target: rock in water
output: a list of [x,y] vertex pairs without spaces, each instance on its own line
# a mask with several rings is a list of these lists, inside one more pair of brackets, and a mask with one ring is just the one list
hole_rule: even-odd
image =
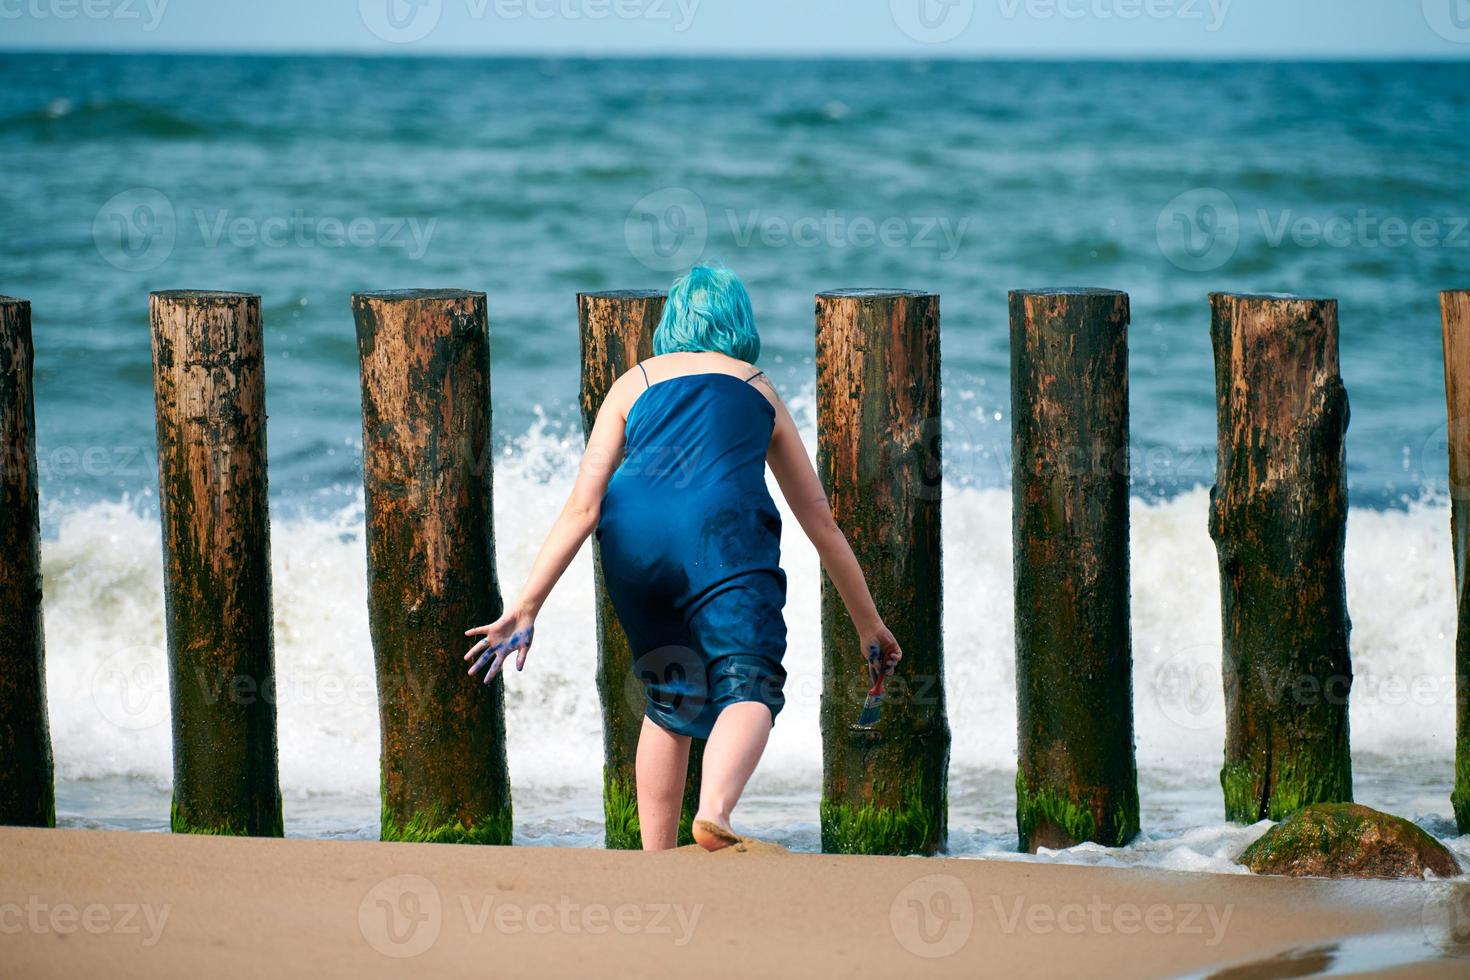
[[1424,878],[1427,872],[1440,877],[1453,877],[1462,873],[1456,858],[1441,844],[1412,822],[1353,803],[1331,803],[1307,806],[1273,828],[1244,851],[1239,860],[1255,873],[1304,877],[1398,878],[1411,877]]

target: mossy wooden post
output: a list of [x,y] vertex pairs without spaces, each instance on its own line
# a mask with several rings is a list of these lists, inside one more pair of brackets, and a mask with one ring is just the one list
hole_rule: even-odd
[[1210,531],[1217,548],[1221,586],[1226,734],[1222,785],[1227,819],[1243,823],[1283,819],[1311,803],[1352,801],[1348,698],[1352,679],[1344,568],[1344,545],[1348,508],[1344,443],[1349,417],[1348,399],[1339,372],[1336,300],[1217,293],[1211,296],[1218,427],[1217,479],[1211,492]]
[[857,633],[831,580],[822,576],[821,609],[824,683],[821,705],[824,779],[820,813],[823,851],[847,853],[931,853],[945,846],[947,829],[947,780],[950,739],[943,682],[941,563],[940,376],[939,296],[927,292],[844,290],[819,294],[816,301],[818,468],[838,525],[844,531],[868,579],[878,610],[904,650],[902,665],[888,685],[879,723],[870,729],[856,726],[871,679]]
[[1017,814],[1020,849],[1064,848],[1086,841],[1122,847],[1140,831],[1134,742],[1129,580],[1129,470],[1128,295],[1112,290],[1066,289],[1010,292],[1016,680],[1018,704]]
[[30,302],[0,295],[0,825],[48,827],[55,824],[53,761],[46,704],[39,521],[33,390],[33,354]]
[[1470,290],[1445,291],[1441,296],[1445,378],[1448,412],[1448,438],[1452,534],[1455,566],[1458,625],[1455,648],[1457,702],[1455,779],[1452,801],[1459,833],[1470,833]]
[[[641,690],[633,674],[632,652],[605,589],[599,547],[594,539],[593,547],[599,657],[597,683],[603,714],[605,843],[609,849],[639,849],[641,844],[636,801],[635,758],[643,716]],[[580,403],[585,435],[590,435],[596,416],[614,380],[652,354],[652,339],[663,310],[665,295],[662,291],[610,291],[578,294],[578,309],[581,349]],[[704,742],[696,739],[692,744],[679,831],[680,844],[693,843],[690,827],[698,805],[699,779]]]
[[355,294],[352,299],[361,371],[369,622],[376,667],[381,727],[381,835],[384,840],[493,844],[511,843],[512,815],[504,732],[503,678],[487,686],[469,675],[460,655],[471,645],[464,630],[495,621],[503,612],[495,565],[489,346],[485,293],[459,290],[406,290]]
[[182,833],[281,836],[283,828],[278,776],[267,477],[265,390],[260,297],[232,292],[168,291],[151,293],[150,304],[173,746],[172,831]]

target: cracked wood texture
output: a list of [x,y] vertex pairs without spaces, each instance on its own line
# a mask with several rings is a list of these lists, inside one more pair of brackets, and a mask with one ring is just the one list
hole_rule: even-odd
[[1444,360],[1448,415],[1447,435],[1451,500],[1451,516],[1458,622],[1455,651],[1457,701],[1455,780],[1452,801],[1459,833],[1470,833],[1470,290],[1445,291],[1441,296]]
[[1065,848],[1088,840],[1114,847],[1126,844],[1140,829],[1133,725],[1129,557],[1129,468],[1128,295],[1112,290],[1070,289],[1011,292],[1009,299],[1012,386],[1014,595],[1018,724],[1017,812],[1020,849]]
[[495,564],[489,344],[485,293],[457,290],[410,290],[354,294],[353,303],[361,372],[369,618],[377,675],[381,724],[382,835],[383,839],[510,844],[511,802],[504,736],[503,677],[488,686],[469,676],[460,655],[469,645],[464,630],[495,621],[503,611]]
[[[644,713],[643,689],[634,674],[631,648],[605,589],[600,549],[594,536],[593,547],[598,645],[597,686],[603,712],[605,843],[609,849],[636,849],[642,846],[633,806],[636,799],[636,751]],[[663,311],[666,294],[660,291],[610,291],[578,294],[578,311],[581,352],[580,405],[585,437],[589,435],[605,397],[616,379],[653,354],[653,336]],[[680,844],[693,843],[689,829],[698,806],[699,780],[704,740],[692,741],[680,825]]]
[[31,310],[29,301],[0,296],[0,581],[0,825],[46,827],[55,826],[53,762],[46,701],[38,495],[34,411]]
[[278,779],[262,332],[259,296],[225,292],[173,291],[151,293],[150,303],[173,743],[174,792],[171,825],[175,832],[280,836],[283,830]]
[[858,635],[832,582],[823,574],[821,596],[823,687],[820,715],[824,757],[821,820],[824,851],[866,853],[931,853],[945,846],[947,830],[947,780],[950,739],[943,683],[940,426],[940,312],[938,295],[908,291],[846,290],[818,294],[816,301],[818,469],[838,526],[844,531],[865,574],[878,610],[906,654],[897,673],[889,679],[878,725],[866,729],[856,726],[871,680]]
[[1310,803],[1352,801],[1348,698],[1352,680],[1344,566],[1344,545],[1348,507],[1344,443],[1349,417],[1348,398],[1339,374],[1337,301],[1277,296],[1216,294],[1211,295],[1218,424],[1217,481],[1211,492],[1210,531],[1217,548],[1221,585],[1226,736],[1222,785],[1227,819],[1248,824],[1264,818],[1280,821]]

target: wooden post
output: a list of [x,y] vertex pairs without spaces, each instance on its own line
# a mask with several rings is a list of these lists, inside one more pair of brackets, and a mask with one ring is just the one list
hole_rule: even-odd
[[230,292],[171,291],[151,293],[150,304],[172,718],[174,784],[171,828],[180,833],[282,836],[283,829],[277,755],[262,329],[259,296]]
[[51,827],[55,824],[53,763],[46,702],[38,496],[33,393],[33,354],[30,302],[0,295],[0,825]]
[[491,439],[490,363],[485,293],[460,290],[408,290],[354,294],[353,303],[361,371],[369,617],[376,666],[381,724],[382,836],[384,840],[510,844],[512,816],[504,734],[503,678],[488,686],[466,674],[459,656],[469,646],[464,630],[495,621],[503,611],[495,564]]
[[1452,801],[1459,833],[1470,833],[1470,289],[1441,293],[1443,340],[1448,417],[1448,436],[1452,534],[1456,579],[1458,625],[1455,649],[1457,698],[1455,782]]
[[1013,459],[1013,523],[1018,734],[1017,814],[1020,849],[1065,848],[1086,841],[1121,847],[1139,832],[1139,805],[1134,746],[1129,595],[1129,478],[1128,295],[1113,290],[1069,289],[1010,292]]
[[878,608],[906,655],[888,686],[878,725],[868,729],[856,725],[870,680],[859,638],[831,581],[823,575],[821,603],[824,681],[821,714],[824,760],[823,796],[820,808],[823,850],[846,853],[932,853],[946,844],[949,737],[943,681],[939,442],[940,392],[939,296],[923,292],[844,290],[819,294],[816,301],[818,468],[837,522],[847,536],[866,575]]
[[[599,547],[594,539],[593,546],[599,656],[597,684],[603,712],[605,844],[610,849],[640,849],[641,841],[637,812],[635,762],[637,745],[643,718],[641,690],[634,679],[632,651],[606,591]],[[580,402],[585,436],[589,436],[598,412],[614,380],[652,354],[652,340],[663,309],[666,294],[660,291],[610,291],[578,294],[578,310],[581,347],[581,379]],[[698,806],[699,782],[704,740],[695,740],[692,744],[679,830],[680,844],[694,843],[690,828]]]
[[1339,372],[1336,300],[1218,293],[1211,296],[1218,421],[1217,482],[1211,493],[1210,532],[1217,545],[1221,584],[1226,725],[1225,760],[1221,776],[1227,819],[1244,823],[1282,819],[1311,803],[1352,801],[1348,698],[1352,679],[1344,568],[1344,544],[1348,507],[1344,445],[1349,418],[1348,400]]

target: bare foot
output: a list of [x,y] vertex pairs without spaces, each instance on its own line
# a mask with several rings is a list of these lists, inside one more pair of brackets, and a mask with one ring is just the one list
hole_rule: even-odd
[[711,819],[697,818],[692,823],[692,835],[697,843],[707,851],[715,851],[734,846],[738,848],[743,847],[744,839],[735,833],[729,826]]

